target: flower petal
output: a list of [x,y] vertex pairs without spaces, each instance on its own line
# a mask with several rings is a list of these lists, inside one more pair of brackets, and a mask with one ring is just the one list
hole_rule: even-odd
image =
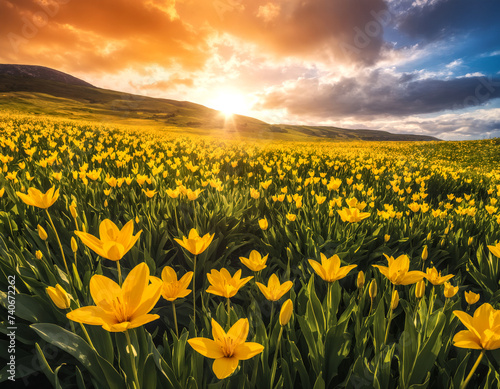
[[472,332],[467,330],[464,330],[459,332],[454,336],[453,341],[453,345],[457,347],[464,348],[478,349],[482,349],[481,344],[480,346],[480,341]]
[[264,348],[262,345],[254,342],[246,342],[237,346],[236,347],[233,353],[233,357],[237,358],[239,360],[246,360],[262,352]]
[[194,350],[206,357],[209,358],[215,359],[224,357],[224,354],[218,342],[206,338],[199,337],[193,338],[188,340],[188,342]]
[[235,371],[238,366],[239,362],[237,358],[233,357],[228,358],[224,357],[215,360],[212,367],[214,372],[218,379],[223,379],[229,376]]

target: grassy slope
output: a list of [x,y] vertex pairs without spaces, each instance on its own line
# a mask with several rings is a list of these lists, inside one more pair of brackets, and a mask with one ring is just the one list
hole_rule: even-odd
[[390,134],[382,131],[360,130],[350,130],[332,127],[325,127],[282,125],[274,126],[256,119],[235,114],[228,122],[218,111],[190,102],[152,98],[97,88],[73,85],[33,78],[5,76],[0,74],[0,105],[2,109],[20,113],[27,113],[56,116],[79,120],[100,121],[109,124],[123,124],[186,133],[221,136],[232,138],[245,137],[282,140],[319,140],[323,139],[338,140],[433,140],[429,137]]

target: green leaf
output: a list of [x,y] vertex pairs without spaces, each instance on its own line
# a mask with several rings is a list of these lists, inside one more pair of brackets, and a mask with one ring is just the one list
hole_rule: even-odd
[[32,324],[31,327],[47,342],[69,353],[79,361],[99,383],[110,388],[122,389],[125,384],[122,377],[114,368],[111,364],[101,357],[88,345],[86,341],[79,336],[60,327],[54,324]]

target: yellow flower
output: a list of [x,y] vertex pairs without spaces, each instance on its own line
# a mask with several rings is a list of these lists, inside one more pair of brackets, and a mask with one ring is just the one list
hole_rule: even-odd
[[189,285],[193,276],[193,271],[188,272],[178,280],[177,275],[173,268],[166,266],[163,270],[161,276],[163,282],[162,293],[163,298],[169,301],[173,301],[177,299],[185,297],[190,294],[191,290],[187,288]]
[[450,282],[445,282],[444,285],[444,295],[446,298],[450,298],[454,296],[458,291],[459,287],[457,286],[453,287]]
[[176,242],[189,251],[192,255],[198,255],[204,252],[208,247],[212,241],[215,234],[210,235],[209,232],[202,237],[200,237],[196,229],[192,228],[189,233],[188,237],[183,236],[182,240],[180,239],[174,239]]
[[386,234],[384,236],[384,242],[388,242],[390,239],[390,235]]
[[287,299],[283,304],[280,311],[279,318],[280,325],[283,326],[287,325],[291,317],[293,310],[293,304],[291,299]]
[[174,190],[168,189],[167,188],[166,192],[169,197],[174,198],[174,199],[178,197],[180,193],[180,191],[178,188]]
[[293,214],[287,213],[286,217],[288,221],[292,222],[296,220],[296,214]]
[[337,254],[333,255],[332,257],[328,258],[322,253],[320,253],[321,259],[321,264],[315,260],[309,259],[309,263],[313,268],[316,273],[326,282],[333,282],[341,279],[345,277],[351,270],[358,265],[350,265],[341,267],[340,259]]
[[369,217],[371,213],[366,213],[360,212],[358,208],[344,208],[341,210],[342,211],[338,210],[337,211],[341,218],[343,222],[350,222],[348,223],[358,222]]
[[378,268],[382,274],[390,280],[393,284],[398,285],[406,285],[413,284],[421,280],[427,275],[420,271],[409,271],[409,257],[406,255],[401,255],[395,259],[384,254],[384,255],[388,261],[388,267],[379,265],[371,265],[374,267]]
[[474,313],[473,317],[462,311],[457,310],[453,312],[467,328],[467,330],[460,331],[453,337],[454,346],[462,348],[493,350],[500,348],[500,310],[495,310],[489,303],[483,303]]
[[267,229],[269,225],[266,217],[263,218],[265,219],[259,219],[258,221],[259,225],[262,230],[267,230]]
[[452,274],[444,276],[441,276],[441,272],[438,272],[436,268],[434,267],[432,268],[427,268],[425,278],[434,285],[440,285],[452,278],[454,275]]
[[194,350],[208,358],[215,359],[212,368],[217,378],[223,379],[231,375],[238,366],[240,360],[245,360],[249,359],[263,351],[264,347],[258,343],[252,342],[245,342],[248,335],[249,329],[248,319],[240,319],[231,327],[227,333],[223,329],[213,318],[212,320],[212,330],[213,340],[201,337],[189,339],[188,342]]
[[287,281],[282,284],[280,284],[279,278],[274,274],[272,274],[268,282],[268,287],[261,283],[256,282],[256,284],[260,290],[268,300],[273,301],[277,301],[286,293],[291,289],[293,285],[293,281]]
[[46,289],[47,293],[55,305],[60,309],[68,309],[70,306],[70,301],[68,293],[58,284],[56,284],[56,287],[47,287]]
[[211,273],[207,273],[207,278],[211,285],[207,288],[206,292],[209,293],[228,298],[233,297],[237,293],[240,288],[253,278],[253,276],[248,277],[241,279],[241,269],[236,272],[234,276],[231,276],[227,269],[223,268],[219,271],[212,269]]
[[425,282],[423,279],[416,283],[416,285],[415,294],[418,299],[422,298],[425,292]]
[[72,236],[70,241],[71,245],[71,248],[74,253],[76,253],[78,249],[78,246],[75,238],[73,237]]
[[28,188],[28,194],[24,194],[20,192],[16,192],[17,196],[25,203],[39,208],[46,209],[55,203],[59,196],[59,189],[55,190],[55,187],[52,187],[44,194],[37,189],[33,188]]
[[480,295],[475,293],[471,291],[467,291],[466,293],[465,291],[465,298],[468,304],[471,305],[475,304],[479,299],[480,297]]
[[489,245],[487,246],[492,254],[497,257],[500,258],[500,242],[493,246],[494,245]]
[[162,286],[161,280],[155,277],[150,277],[149,268],[145,263],[141,263],[132,269],[123,283],[122,287],[107,277],[100,275],[94,275],[90,281],[90,293],[96,305],[79,308],[67,314],[68,319],[78,322],[91,325],[100,325],[106,330],[112,332],[121,332],[141,326],[159,318],[158,314],[149,314],[161,296]]
[[239,257],[240,261],[251,270],[255,272],[259,271],[265,268],[266,268],[266,263],[268,256],[268,254],[263,257],[262,257],[260,253],[255,250],[252,250],[248,258],[243,257]]
[[187,189],[186,194],[189,200],[192,201],[196,200],[199,196],[200,194],[203,190],[199,189],[197,189],[194,191],[190,189]]
[[253,188],[250,188],[250,194],[252,198],[257,199],[260,197],[260,192],[257,190]]
[[84,244],[95,252],[101,257],[115,261],[120,260],[133,246],[139,238],[142,230],[135,235],[133,235],[133,220],[130,220],[120,231],[118,228],[111,220],[105,219],[100,223],[99,230],[100,239],[88,233],[80,231],[75,231],[75,234],[81,239]]
[[39,260],[41,260],[43,257],[43,255],[41,251],[39,250],[38,249],[35,253],[35,257]]
[[142,190],[148,198],[153,198],[154,196],[157,192],[156,190],[152,190],[146,189],[148,190],[143,189]]

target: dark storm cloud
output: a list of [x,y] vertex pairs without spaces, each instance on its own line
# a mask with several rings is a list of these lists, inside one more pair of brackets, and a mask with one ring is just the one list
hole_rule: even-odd
[[405,75],[397,77],[391,74],[376,72],[372,72],[367,76],[355,78],[343,78],[336,82],[328,84],[320,83],[319,79],[302,79],[289,86],[268,93],[262,97],[261,107],[267,109],[286,109],[291,114],[312,118],[325,120],[331,118],[351,117],[402,116],[433,113],[479,106],[492,99],[500,97],[500,78],[482,77],[458,78],[447,80],[428,78],[414,81],[412,75]]

